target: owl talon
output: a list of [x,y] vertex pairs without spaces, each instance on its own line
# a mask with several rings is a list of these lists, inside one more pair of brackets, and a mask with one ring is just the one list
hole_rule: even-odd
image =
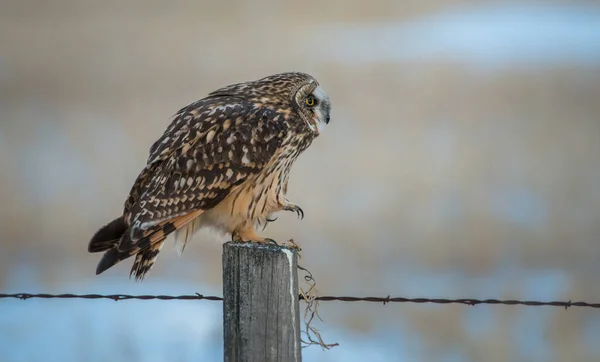
[[304,217],[304,213],[301,207],[297,205],[291,204],[289,205],[284,207],[283,210],[288,211],[292,211],[297,213],[298,218],[302,220]]
[[265,238],[265,243],[268,243],[278,246],[280,245],[274,240],[269,238]]
[[276,217],[272,219],[271,219],[267,217],[265,220],[264,224],[262,226],[262,230],[263,232],[266,228],[267,224],[275,221],[279,218]]

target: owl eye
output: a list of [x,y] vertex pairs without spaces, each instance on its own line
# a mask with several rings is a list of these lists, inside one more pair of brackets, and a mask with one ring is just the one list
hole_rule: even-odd
[[305,104],[310,107],[314,106],[316,103],[316,101],[314,97],[312,96],[308,96],[305,100]]

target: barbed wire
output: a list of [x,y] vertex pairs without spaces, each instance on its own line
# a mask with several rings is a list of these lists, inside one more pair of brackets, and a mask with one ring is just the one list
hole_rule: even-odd
[[[482,299],[464,298],[458,299],[436,298],[418,298],[392,297],[388,295],[387,297],[364,297],[342,296],[322,296],[314,297],[314,300],[326,302],[332,301],[353,302],[365,302],[380,303],[384,305],[391,303],[444,304],[459,304],[471,306],[482,305],[516,305],[537,307],[542,306],[561,307],[566,309],[570,307],[579,307],[600,308],[600,303],[592,303],[580,301],[576,302],[570,301],[545,301]],[[36,294],[26,293],[16,293],[10,294],[0,293],[0,299],[4,299],[9,298],[22,300],[35,299],[108,299],[116,301],[129,300],[197,300],[222,301],[223,297],[213,296],[206,296],[198,293],[187,295],[153,295],[101,294],[50,294],[40,293]],[[299,300],[305,300],[304,295],[299,295]]]
[[23,293],[6,294],[0,293],[0,299],[7,298],[11,298],[25,300],[37,298],[38,299],[110,299],[116,301],[136,299],[134,300],[199,300],[222,301],[223,297],[213,296],[205,296],[198,293],[190,295],[180,295],[176,296],[170,295],[137,295],[115,294],[104,295],[100,294],[70,294],[66,293],[60,294],[47,294],[41,293],[37,294]]

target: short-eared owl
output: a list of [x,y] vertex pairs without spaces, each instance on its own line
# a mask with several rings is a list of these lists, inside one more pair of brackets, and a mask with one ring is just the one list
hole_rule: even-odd
[[210,226],[229,233],[234,241],[266,243],[272,240],[257,235],[255,227],[269,221],[269,215],[277,211],[288,210],[303,215],[302,209],[288,200],[286,196],[289,172],[295,160],[312,142],[330,121],[330,102],[328,96],[313,77],[307,74],[291,72],[269,76],[258,80],[226,86],[211,93],[206,97],[180,110],[162,136],[151,146],[147,163],[135,182],[125,203],[123,214],[100,229],[89,242],[88,252],[105,252],[95,271],[98,274],[132,255],[136,255],[130,274],[141,280],[150,271],[167,236],[175,231],[176,242],[181,252],[193,233],[201,227]]

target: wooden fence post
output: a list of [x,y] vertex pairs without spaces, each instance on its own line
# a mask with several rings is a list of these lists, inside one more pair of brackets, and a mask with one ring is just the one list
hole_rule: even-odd
[[297,264],[297,251],[290,248],[268,244],[244,243],[225,243],[223,247],[223,278],[224,362],[301,362],[299,298]]

